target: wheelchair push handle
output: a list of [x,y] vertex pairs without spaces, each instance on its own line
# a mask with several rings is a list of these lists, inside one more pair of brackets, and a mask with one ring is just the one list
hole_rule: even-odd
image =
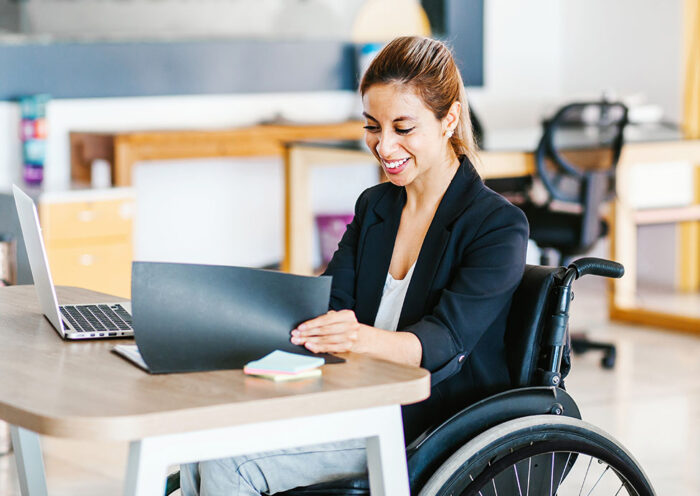
[[625,274],[624,266],[614,261],[591,257],[586,257],[575,260],[567,267],[576,269],[576,279],[588,274],[591,274],[611,278],[620,278]]
[[572,285],[573,281],[585,275],[590,274],[613,278],[621,278],[624,273],[624,268],[621,264],[600,258],[587,257],[576,260],[569,265],[557,289],[557,297],[553,315],[550,316],[548,338],[546,343],[551,349],[548,365],[543,377],[544,381],[543,385],[550,386],[559,386],[561,382],[561,363],[567,338],[570,302],[573,298]]

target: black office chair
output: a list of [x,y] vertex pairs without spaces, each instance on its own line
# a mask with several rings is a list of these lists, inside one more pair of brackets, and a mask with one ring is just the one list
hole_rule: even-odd
[[[550,265],[551,250],[560,256],[559,264],[564,264],[573,256],[587,253],[599,239],[608,234],[608,224],[601,216],[601,207],[614,197],[616,168],[623,145],[624,129],[627,123],[627,109],[622,103],[598,102],[569,104],[559,110],[553,118],[547,122],[535,156],[538,175],[548,194],[548,200],[543,206],[527,202],[523,207],[530,223],[531,237],[543,251],[542,265]],[[616,352],[614,344],[588,340],[584,333],[571,333],[571,345],[576,354],[595,349],[604,351],[601,363],[605,368],[614,368]],[[572,205],[575,211],[566,211]]]
[[[508,364],[514,389],[500,393],[468,406],[439,425],[427,431],[408,446],[406,452],[411,493],[425,496],[519,494],[556,494],[561,484],[575,484],[577,495],[580,471],[572,475],[572,470],[581,454],[583,464],[598,460],[595,468],[604,467],[618,483],[609,494],[645,496],[654,494],[653,488],[635,459],[611,437],[583,421],[574,401],[563,388],[563,379],[568,369],[565,355],[572,281],[588,273],[619,278],[623,272],[622,266],[609,261],[588,258],[575,261],[568,269],[561,267],[527,266],[521,283],[514,296],[509,315],[506,342]],[[278,496],[365,496],[369,494],[368,480],[364,477],[329,482],[279,493]],[[179,487],[179,473],[169,475],[167,495]]]
[[[601,215],[601,207],[615,195],[615,172],[622,148],[624,128],[627,122],[627,109],[622,103],[598,102],[569,104],[559,110],[553,118],[545,123],[543,135],[535,153],[537,176],[548,195],[544,203],[535,203],[531,195],[522,195],[523,188],[531,189],[530,179],[510,181],[506,180],[487,181],[487,185],[508,197],[526,213],[530,226],[530,236],[542,251],[540,263],[544,265],[564,264],[574,256],[587,253],[599,239],[607,235],[608,225]],[[616,352],[614,344],[589,341],[583,333],[574,333],[570,344],[577,354],[592,349],[604,350],[602,365],[606,368],[614,368]]]
[[536,151],[535,158],[538,176],[546,190],[548,197],[544,204],[539,205],[529,202],[521,206],[528,216],[532,237],[542,249],[552,249],[560,255],[562,262],[590,250],[594,243],[609,232],[607,223],[602,219],[600,209],[603,204],[613,198],[615,191],[615,172],[622,148],[624,128],[627,122],[627,108],[620,103],[594,102],[569,104],[558,111],[552,119],[545,123],[544,132]]

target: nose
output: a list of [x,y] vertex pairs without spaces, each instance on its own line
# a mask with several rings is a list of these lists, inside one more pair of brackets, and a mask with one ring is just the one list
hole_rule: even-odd
[[378,142],[375,149],[380,156],[384,158],[391,158],[393,153],[396,149],[397,145],[397,137],[394,133],[387,131],[383,131],[379,137]]

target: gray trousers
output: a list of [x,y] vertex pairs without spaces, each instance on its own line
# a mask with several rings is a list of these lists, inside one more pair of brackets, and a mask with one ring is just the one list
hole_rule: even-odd
[[302,486],[365,474],[367,470],[365,439],[358,439],[254,454],[181,465],[181,488],[183,496],[258,496],[262,493],[271,494]]

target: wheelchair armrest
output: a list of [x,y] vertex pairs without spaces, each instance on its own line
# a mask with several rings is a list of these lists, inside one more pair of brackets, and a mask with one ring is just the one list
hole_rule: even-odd
[[423,486],[438,467],[457,450],[477,435],[500,423],[517,418],[534,415],[549,414],[558,414],[581,419],[579,410],[573,399],[563,389],[552,387],[527,387],[506,391],[487,398],[467,407],[438,426],[427,431],[407,447],[408,470],[412,491]]

